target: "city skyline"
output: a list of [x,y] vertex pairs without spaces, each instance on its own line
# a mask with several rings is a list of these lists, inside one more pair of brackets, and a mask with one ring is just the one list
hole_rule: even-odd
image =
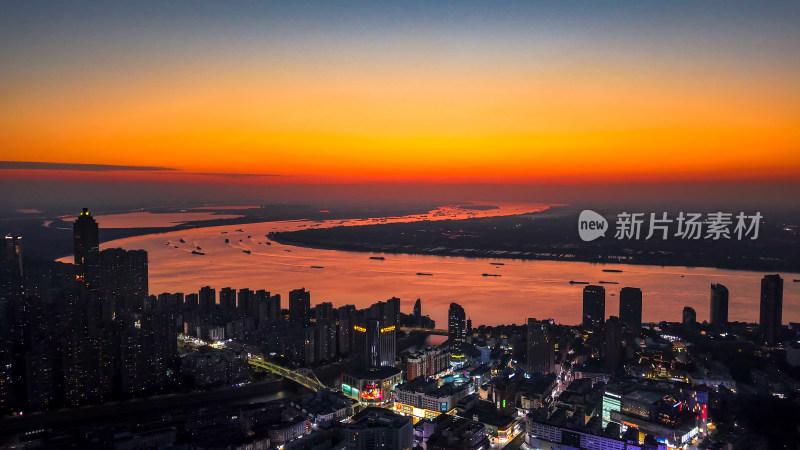
[[[435,433],[456,433],[465,442],[476,442],[475,450],[488,443],[525,442],[535,446],[541,439],[568,442],[542,428],[562,424],[561,397],[592,389],[600,404],[582,403],[590,418],[566,427],[586,434],[593,445],[651,444],[661,439],[671,450],[690,440],[708,439],[712,425],[707,416],[709,388],[723,395],[738,382],[716,364],[714,373],[689,370],[685,342],[717,338],[748,344],[749,357],[786,350],[786,362],[793,367],[792,338],[795,326],[783,327],[783,280],[779,274],[762,276],[759,325],[726,321],[698,324],[693,309],[686,306],[682,317],[642,327],[643,291],[627,286],[620,289],[620,316],[605,317],[605,288],[588,284],[583,290],[584,322],[576,326],[529,318],[526,325],[474,326],[463,306],[450,302],[446,330],[439,330],[423,312],[420,299],[404,311],[396,296],[363,308],[311,300],[311,292],[302,287],[289,291],[287,309],[281,309],[280,296],[260,289],[222,287],[219,292],[207,286],[194,293],[148,293],[148,257],[146,251],[97,247],[99,228],[87,207],[73,221],[74,264],[52,263],[43,273],[35,262],[33,275],[24,276],[21,239],[8,235],[1,272],[26,284],[21,293],[14,283],[2,283],[0,318],[0,338],[9,339],[10,347],[0,352],[0,375],[0,407],[3,411],[44,412],[61,407],[101,408],[105,402],[135,398],[156,401],[179,390],[249,385],[260,369],[280,375],[316,393],[291,400],[306,405],[280,424],[268,413],[272,429],[283,426],[281,435],[256,431],[257,427],[240,437],[199,435],[178,438],[172,432],[160,438],[167,442],[231,442],[232,438],[271,443],[328,439],[333,448],[369,448],[374,439],[387,439],[389,448],[411,449],[405,442],[440,442]],[[345,362],[338,389],[332,389],[314,373]],[[448,335],[442,345],[408,344],[415,333]],[[300,425],[331,423],[331,417],[340,429],[326,438]],[[410,427],[421,428],[437,423],[430,437],[413,438]],[[721,317],[714,292],[727,294],[726,287],[712,283],[712,312]],[[769,372],[754,372],[753,378],[786,381]],[[676,383],[667,388],[650,384],[653,378]],[[489,364],[496,364],[504,375],[490,377]],[[323,420],[316,411],[333,411]],[[520,410],[526,412],[524,423],[517,419]],[[769,385],[768,393],[783,392]],[[398,425],[383,429],[388,420]],[[370,433],[355,432],[369,426]]]
[[609,2],[409,1],[404,2],[145,0],[133,3],[41,0],[0,5],[0,238],[0,444],[1,448],[344,450],[683,450],[800,448],[800,58],[800,1]]

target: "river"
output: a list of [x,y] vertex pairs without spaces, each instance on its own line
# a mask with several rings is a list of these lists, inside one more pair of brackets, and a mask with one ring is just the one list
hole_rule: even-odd
[[[620,284],[606,284],[606,316],[617,315],[619,289],[626,286],[640,287],[643,292],[643,321],[680,321],[684,305],[696,309],[698,321],[708,320],[710,283],[723,283],[730,291],[729,321],[758,321],[761,272],[707,268],[670,267],[555,261],[540,261],[395,254],[363,253],[299,247],[271,242],[265,236],[271,232],[326,227],[523,214],[546,209],[546,204],[500,204],[498,209],[480,210],[446,207],[420,215],[372,219],[312,221],[305,220],[269,222],[201,228],[138,236],[102,243],[101,248],[145,249],[149,255],[149,280],[151,293],[171,292],[196,293],[201,286],[263,289],[282,295],[284,308],[288,306],[288,290],[304,287],[311,292],[312,304],[328,301],[336,306],[351,304],[361,307],[395,296],[401,298],[401,311],[411,313],[415,299],[421,298],[423,313],[437,321],[437,327],[446,327],[448,306],[452,301],[462,305],[474,325],[521,324],[529,317],[552,318],[561,323],[578,324],[581,318],[583,284],[569,284],[570,280],[591,282],[608,281]],[[791,281],[800,278],[800,273],[781,273],[784,280],[784,323],[800,321],[800,284]],[[115,224],[124,225],[124,216],[114,215]],[[104,227],[103,216],[97,216],[98,223]],[[615,269],[623,272],[608,273],[602,270]],[[482,276],[485,272],[502,276]],[[204,253],[192,255],[192,249]],[[380,261],[369,257],[385,257]]]

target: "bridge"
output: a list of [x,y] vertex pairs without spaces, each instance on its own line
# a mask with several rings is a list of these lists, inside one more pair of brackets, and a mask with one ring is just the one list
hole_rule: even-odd
[[249,364],[255,367],[263,369],[295,382],[315,392],[327,388],[316,376],[310,369],[303,369],[293,370],[279,365],[266,360],[260,356],[256,355],[251,355],[248,359]]
[[436,335],[448,336],[448,329],[436,329],[417,327],[400,327],[400,330],[407,333],[423,333],[427,334]]

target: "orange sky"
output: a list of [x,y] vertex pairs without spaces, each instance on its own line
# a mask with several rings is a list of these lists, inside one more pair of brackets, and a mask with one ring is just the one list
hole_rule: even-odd
[[[500,41],[462,49],[463,56],[455,59],[442,49],[430,51],[408,36],[399,54],[378,54],[343,43],[341,53],[329,57],[319,52],[275,55],[244,42],[243,56],[208,48],[208,59],[172,59],[143,44],[134,59],[109,62],[90,54],[89,64],[40,62],[20,71],[0,93],[0,160],[169,167],[181,172],[95,172],[84,174],[55,171],[1,170],[2,177],[69,179],[73,177],[170,181],[197,180],[250,183],[469,182],[539,184],[781,178],[800,179],[800,89],[795,65],[762,67],[736,53],[736,41],[722,51],[724,58],[710,53],[681,57],[681,47],[673,54],[651,44],[611,53],[589,47],[567,57],[552,56],[522,61]],[[184,173],[235,173],[279,175],[266,177],[208,177]],[[539,48],[527,42],[519,54]]]

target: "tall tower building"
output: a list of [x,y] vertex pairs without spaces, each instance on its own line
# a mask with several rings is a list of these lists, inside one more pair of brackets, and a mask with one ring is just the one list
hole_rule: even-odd
[[640,288],[625,287],[621,289],[619,296],[620,303],[619,310],[619,318],[628,328],[634,335],[638,335],[641,330],[642,316],[642,292]]
[[0,259],[0,299],[9,299],[22,294],[23,290],[22,237],[10,234],[5,236],[3,253]]
[[552,335],[552,323],[549,321],[538,321],[532,318],[528,318],[527,343],[527,358],[530,373],[538,373],[547,374],[555,371],[555,341]]
[[310,320],[310,292],[305,290],[305,288],[289,291],[289,321],[302,324],[308,324]]
[[24,289],[23,284],[22,251],[21,237],[14,235],[5,235],[4,251],[0,258],[0,340],[9,337],[12,329],[13,315],[12,310],[15,303],[23,294]]
[[400,309],[400,299],[396,297],[392,297],[386,301],[386,310],[385,314],[387,321],[387,325],[399,325]]
[[9,234],[5,236],[4,249],[2,260],[3,266],[6,270],[6,273],[12,274],[20,279],[23,275],[22,250],[22,238],[17,235]]
[[415,303],[413,308],[414,324],[418,326],[419,326],[421,317],[422,315],[421,299],[418,298]]
[[458,303],[451,303],[448,312],[448,337],[450,346],[454,348],[459,347],[465,343],[466,343],[466,315],[464,310]]
[[76,279],[80,286],[93,290],[100,288],[99,234],[98,224],[91,215],[87,208],[84,208],[73,225],[74,259]]
[[583,294],[583,324],[585,327],[598,326],[602,326],[605,320],[605,290],[602,286],[592,285],[588,285],[584,287]]
[[710,299],[710,324],[714,327],[724,327],[728,324],[729,292],[728,290],[723,284],[711,284]]
[[782,321],[783,285],[783,281],[777,273],[773,275],[765,275],[762,280],[761,285],[760,314],[760,319],[759,323],[762,336],[769,345],[773,345],[777,342]]

